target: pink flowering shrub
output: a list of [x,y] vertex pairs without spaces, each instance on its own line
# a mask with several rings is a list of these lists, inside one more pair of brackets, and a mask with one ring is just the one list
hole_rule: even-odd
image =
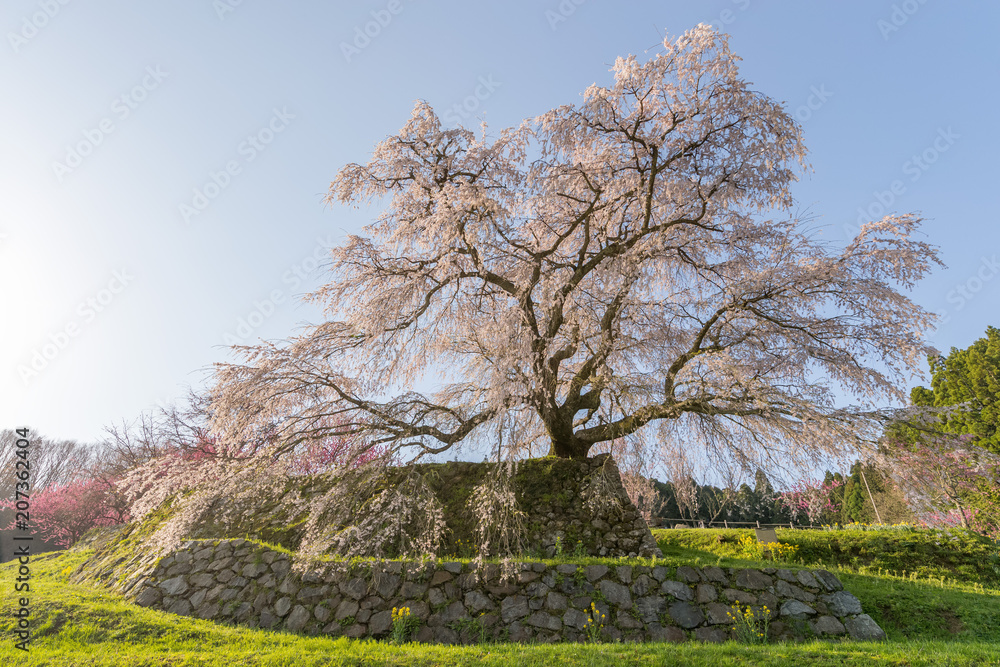
[[[64,547],[68,547],[93,527],[117,525],[126,522],[129,518],[127,502],[116,491],[111,482],[99,479],[84,479],[50,487],[32,495],[30,499],[29,525],[36,536]],[[16,502],[9,500],[0,503],[3,508],[14,508]],[[13,522],[6,529],[14,529],[17,523]]]
[[789,491],[779,494],[778,499],[789,511],[793,519],[804,515],[810,523],[815,523],[820,521],[824,513],[840,513],[840,504],[831,499],[831,491],[843,485],[842,481],[832,480],[828,482],[800,480]]
[[976,513],[974,510],[965,509],[960,511],[956,509],[942,511],[931,511],[918,515],[921,525],[931,528],[950,528],[965,527],[970,525],[974,522]]

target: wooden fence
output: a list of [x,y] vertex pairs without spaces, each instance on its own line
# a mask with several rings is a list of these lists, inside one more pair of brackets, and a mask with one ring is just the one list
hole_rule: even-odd
[[684,527],[695,528],[755,528],[759,529],[770,528],[809,529],[823,529],[822,525],[806,524],[796,524],[792,522],[782,523],[743,522],[715,521],[707,521],[690,519],[658,517],[654,516],[648,521],[650,528],[671,528],[683,524]]

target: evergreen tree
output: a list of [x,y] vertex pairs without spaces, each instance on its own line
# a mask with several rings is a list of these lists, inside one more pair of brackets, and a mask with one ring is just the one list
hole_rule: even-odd
[[[952,348],[948,356],[928,357],[932,377],[931,388],[919,386],[912,389],[910,398],[913,405],[939,407],[962,406],[952,412],[939,418],[939,427],[947,433],[970,434],[976,437],[976,444],[1000,455],[1000,364],[1000,330],[991,326],[986,330],[986,336],[977,340],[966,349]],[[912,432],[904,428],[902,434],[912,436]]]

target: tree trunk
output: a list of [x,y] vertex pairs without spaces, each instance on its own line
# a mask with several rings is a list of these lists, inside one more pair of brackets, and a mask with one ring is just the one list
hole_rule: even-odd
[[564,409],[556,408],[546,413],[540,411],[547,432],[551,441],[549,455],[564,458],[571,458],[575,459],[586,458],[591,445],[580,440],[574,435],[572,416],[566,416]]
[[969,530],[970,526],[967,520],[966,513],[963,507],[959,501],[955,500],[954,502],[960,516],[961,524],[963,528]]
[[587,457],[591,446],[571,436],[569,437],[551,437],[551,443],[549,455],[564,458],[573,458],[578,459]]

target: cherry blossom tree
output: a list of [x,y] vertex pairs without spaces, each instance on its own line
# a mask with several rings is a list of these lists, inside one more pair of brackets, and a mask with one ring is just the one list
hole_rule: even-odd
[[[1000,517],[1000,508],[990,498],[1000,482],[1000,457],[974,443],[976,437],[971,435],[953,436],[942,435],[936,438],[925,438],[916,442],[888,441],[885,446],[884,459],[907,494],[908,500],[915,509],[922,512],[928,523],[946,523],[943,517],[949,516],[965,528],[972,528],[974,523],[982,527],[991,525],[994,532]],[[984,514],[975,522],[977,508]]]
[[[590,85],[579,104],[562,106],[495,133],[445,128],[430,105],[419,101],[401,131],[378,144],[368,163],[346,165],[328,190],[329,203],[381,206],[373,223],[332,250],[331,280],[307,298],[325,308],[326,320],[281,343],[237,347],[238,362],[218,366],[212,396],[212,428],[222,444],[252,441],[272,431],[278,452],[335,436],[351,443],[340,459],[346,466],[372,452],[433,454],[496,442],[497,425],[513,419],[521,426],[521,438],[506,445],[512,456],[538,446],[558,457],[586,457],[596,445],[659,430],[658,436],[705,444],[753,469],[774,464],[809,463],[819,454],[848,457],[878,438],[881,404],[906,398],[900,388],[930,351],[920,336],[933,317],[904,294],[937,263],[936,249],[919,239],[919,217],[898,214],[868,223],[845,248],[826,244],[795,214],[790,188],[805,157],[800,127],[786,109],[742,79],[726,36],[700,24],[643,62],[633,55],[616,60],[610,85]],[[838,390],[855,397],[856,406],[837,405]]]

